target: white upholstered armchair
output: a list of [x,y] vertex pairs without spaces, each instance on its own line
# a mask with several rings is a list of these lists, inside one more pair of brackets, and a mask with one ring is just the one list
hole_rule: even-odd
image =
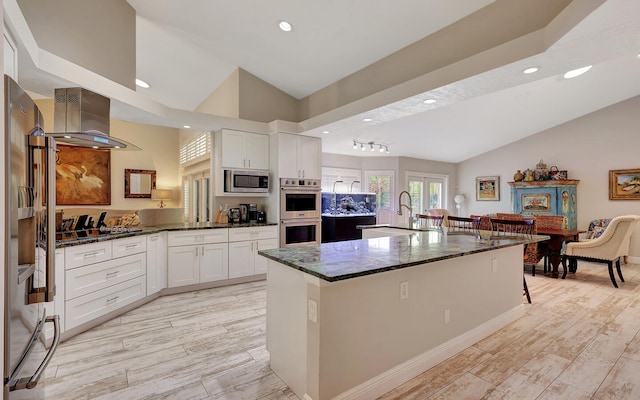
[[620,265],[620,258],[628,253],[631,234],[635,231],[636,223],[640,220],[640,216],[634,215],[627,215],[613,218],[600,237],[587,241],[567,243],[564,255],[562,259],[563,269],[563,280],[566,276],[567,272],[567,259],[572,267],[577,269],[577,260],[584,260],[594,262],[600,262],[608,264],[608,268],[611,281],[614,287],[618,287],[613,271],[613,263],[615,262],[618,275],[621,281],[624,282]]

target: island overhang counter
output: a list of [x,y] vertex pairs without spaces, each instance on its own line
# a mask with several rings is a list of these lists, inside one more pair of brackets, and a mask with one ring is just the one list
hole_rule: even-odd
[[521,237],[495,236],[485,239],[474,233],[449,232],[445,230],[409,231],[404,235],[266,250],[258,253],[269,259],[267,277],[267,349],[270,353],[272,370],[301,398],[309,400],[375,398],[470,346],[523,315],[522,277],[523,245],[530,242],[546,240],[545,236]]

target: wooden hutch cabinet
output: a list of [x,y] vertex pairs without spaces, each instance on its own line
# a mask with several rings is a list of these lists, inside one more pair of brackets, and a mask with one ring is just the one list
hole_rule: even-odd
[[580,180],[547,180],[549,181],[513,182],[508,182],[511,188],[511,212],[525,215],[540,214],[560,215],[564,216],[565,229],[577,229],[577,185]]

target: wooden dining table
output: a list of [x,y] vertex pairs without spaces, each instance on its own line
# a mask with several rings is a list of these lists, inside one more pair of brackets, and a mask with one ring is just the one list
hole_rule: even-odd
[[585,232],[584,230],[570,229],[561,229],[537,228],[537,234],[551,236],[548,242],[548,246],[550,253],[549,257],[552,267],[551,276],[554,278],[558,278],[558,267],[561,261],[561,254],[562,246],[565,241],[578,241],[578,234]]

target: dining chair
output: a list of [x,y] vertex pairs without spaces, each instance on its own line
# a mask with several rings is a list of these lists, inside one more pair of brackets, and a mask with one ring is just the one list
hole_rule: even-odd
[[491,229],[491,223],[490,218],[491,220],[492,216],[486,215],[470,215],[470,218],[478,218],[480,219],[479,224],[479,230],[485,230],[490,231]]
[[440,228],[442,225],[444,219],[444,215],[436,215],[420,214],[415,215],[418,219],[418,225],[420,229],[429,228]]
[[428,215],[436,216],[440,215],[443,216],[442,226],[448,226],[448,218],[450,217],[450,213],[447,209],[441,208],[431,208],[426,210]]
[[[536,222],[536,231],[543,228],[552,229],[563,229],[566,225],[565,217],[561,215],[535,214],[533,216]],[[549,260],[550,254],[550,250],[547,242],[537,242],[537,260],[543,259],[543,268],[544,274],[550,270]],[[533,266],[532,275],[535,275],[535,266]]]
[[466,217],[448,216],[448,227],[449,231],[478,231],[480,224],[480,217]]
[[625,282],[621,271],[620,258],[629,253],[630,238],[640,220],[640,216],[634,215],[617,216],[612,219],[600,237],[591,240],[574,242],[567,243],[564,253],[562,257],[563,273],[562,279],[565,279],[567,272],[567,261],[571,262],[570,266],[572,270],[577,272],[577,261],[580,260],[602,263],[607,263],[610,279],[614,287],[619,288],[613,272],[613,264],[615,263],[618,275],[621,281]]
[[[492,229],[492,233],[497,236],[504,235],[515,235],[524,236],[530,238],[535,232],[535,219],[512,219],[490,218]],[[531,303],[531,298],[524,274],[524,262],[527,254],[527,250],[531,243],[524,244],[523,263],[523,294],[526,296],[528,303]]]
[[[524,262],[525,266],[530,266],[532,276],[535,276],[536,270],[537,265],[543,258],[539,250],[539,243],[530,243],[525,249]],[[506,220],[517,220],[530,219],[535,218],[532,216],[525,216],[521,214],[513,213],[496,213],[496,218]],[[531,234],[537,234],[537,223],[534,222]]]
[[496,215],[495,217],[499,219],[519,220],[524,219],[524,216],[522,214],[514,213],[496,213]]

